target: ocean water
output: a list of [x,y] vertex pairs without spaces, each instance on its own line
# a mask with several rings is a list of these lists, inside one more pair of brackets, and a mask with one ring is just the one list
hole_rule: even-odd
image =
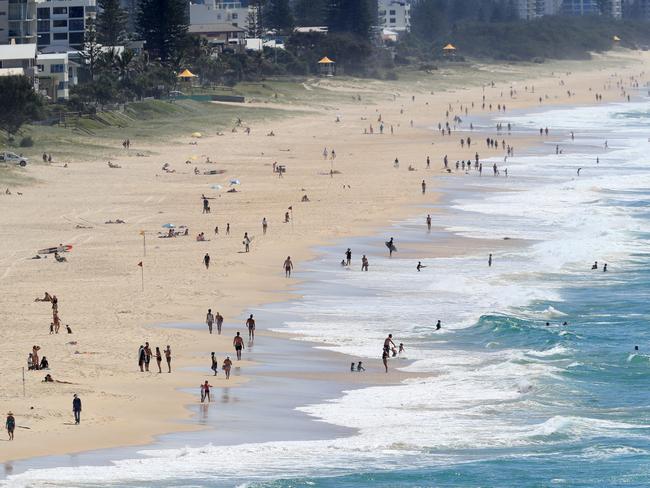
[[[142,451],[142,457],[117,461],[113,465],[31,470],[8,478],[8,486],[154,486],[284,488],[309,486],[318,487],[650,487],[650,101],[617,105],[540,111],[503,117],[517,132],[550,127],[543,147],[498,163],[510,176],[493,177],[488,171],[444,178],[444,212],[434,212],[434,232],[427,234],[423,218],[432,209],[422,208],[422,217],[394,224],[384,235],[347,242],[324,251],[306,271],[305,298],[274,307],[290,318],[277,327],[332,350],[348,353],[376,366],[387,332],[406,345],[405,357],[391,360],[390,367],[420,373],[423,377],[395,385],[350,390],[326,402],[298,407],[317,421],[357,429],[353,435],[339,439],[241,444],[224,448],[217,445]],[[382,242],[393,235],[398,245],[408,242],[429,250],[450,233],[462,236],[453,257],[421,259],[427,267],[418,274],[415,259],[387,258]],[[355,269],[342,269],[337,265],[348,245],[353,248]],[[504,238],[510,238],[507,246],[495,247],[492,268],[483,249]],[[369,256],[371,272],[359,272],[361,252]],[[436,320],[442,320],[443,330],[435,331]],[[556,143],[564,153],[555,155]],[[599,270],[589,269],[598,260]]]

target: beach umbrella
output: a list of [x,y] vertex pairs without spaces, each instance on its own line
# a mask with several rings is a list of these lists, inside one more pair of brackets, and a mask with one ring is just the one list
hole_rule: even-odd
[[613,36],[613,41],[618,42],[621,40],[618,36],[614,35],[616,36]]
[[176,227],[174,224],[170,223],[167,223],[162,225],[163,228],[172,229]]
[[230,185],[238,185],[240,184],[240,180],[236,179],[231,179],[230,181]]
[[211,189],[215,190],[219,190],[222,189],[222,186],[217,184],[211,186]]
[[451,52],[456,50],[456,47],[452,45],[454,44],[448,43],[444,48],[443,46],[443,51]]
[[194,138],[201,138],[202,136],[203,135],[199,132],[194,132],[190,135]]

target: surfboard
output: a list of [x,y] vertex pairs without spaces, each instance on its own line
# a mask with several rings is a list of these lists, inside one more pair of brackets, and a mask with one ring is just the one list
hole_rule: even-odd
[[52,254],[58,252],[58,253],[67,252],[71,250],[72,249],[72,245],[61,245],[61,246],[46,248],[37,251],[37,254]]
[[387,248],[393,252],[396,252],[397,250],[397,249],[394,244],[391,244],[390,241],[386,241],[385,244]]

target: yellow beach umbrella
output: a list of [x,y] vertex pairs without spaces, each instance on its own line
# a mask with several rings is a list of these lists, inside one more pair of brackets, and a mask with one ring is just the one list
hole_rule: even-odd
[[456,49],[457,48],[450,43],[443,47],[443,51],[455,51]]
[[198,132],[194,132],[190,135],[194,138],[200,138],[202,137],[202,133]]
[[317,64],[331,64],[335,63],[335,62],[326,56],[317,62],[319,63]]

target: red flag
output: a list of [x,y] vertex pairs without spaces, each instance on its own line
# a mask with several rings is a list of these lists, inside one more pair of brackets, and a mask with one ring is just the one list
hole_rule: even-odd
[[140,267],[143,267],[143,262],[142,261],[138,263],[139,268]]

